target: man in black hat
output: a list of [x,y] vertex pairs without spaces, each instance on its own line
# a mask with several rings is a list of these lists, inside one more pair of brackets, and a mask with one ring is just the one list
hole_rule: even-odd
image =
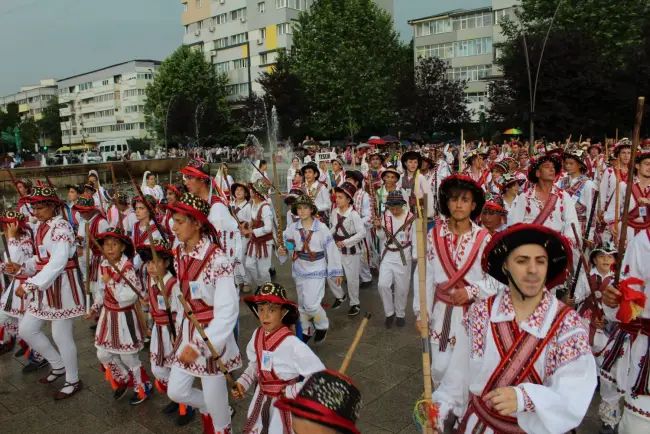
[[[635,175],[632,184],[632,191],[627,226],[627,240],[629,241],[640,232],[650,229],[650,152],[636,154]],[[611,201],[609,206],[605,213],[604,220],[609,227],[609,231],[618,239],[620,226],[622,225],[622,219],[616,222],[616,201]],[[624,199],[629,183],[621,182],[620,187],[621,200],[619,200],[619,207],[618,215],[622,217],[624,210]]]
[[[432,378],[435,386],[440,383],[449,365],[449,361],[453,354],[457,335],[462,332],[462,316],[473,301],[484,299],[496,293],[496,284],[481,270],[480,259],[491,237],[488,230],[482,228],[473,222],[480,216],[485,203],[484,192],[472,179],[464,175],[453,175],[444,180],[440,188],[440,212],[445,218],[427,233],[427,306],[431,306],[428,313],[432,359]],[[419,285],[414,285],[414,312],[419,320],[420,314]]]
[[478,429],[494,432],[541,432],[558,433],[567,432],[579,426],[587,411],[597,383],[596,366],[588,340],[588,335],[578,314],[555,298],[546,288],[565,281],[572,264],[571,247],[567,239],[555,231],[541,225],[517,224],[496,235],[486,247],[482,260],[482,270],[507,287],[495,295],[472,304],[464,321],[464,327],[457,335],[456,348],[440,387],[433,394],[432,399],[439,407],[438,425],[441,429],[451,410],[461,419],[457,433],[471,433]]
[[[580,225],[578,228],[580,234],[584,234],[588,216],[595,198],[596,184],[585,175],[587,168],[584,151],[576,149],[563,153],[565,174],[557,181],[557,186],[568,194],[574,202],[574,204]],[[588,239],[593,241],[593,236],[589,236]],[[593,233],[594,225],[589,233]]]

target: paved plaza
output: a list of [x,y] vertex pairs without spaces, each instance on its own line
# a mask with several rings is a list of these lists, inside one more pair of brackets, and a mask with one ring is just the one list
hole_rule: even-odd
[[[38,379],[47,374],[47,368],[30,375],[23,375],[20,370],[26,359],[15,359],[11,353],[0,357],[0,432],[7,434],[19,433],[42,434],[110,433],[115,434],[182,433],[202,433],[200,417],[196,417],[190,425],[180,428],[174,425],[174,418],[161,413],[161,409],[169,402],[167,397],[156,391],[147,401],[137,406],[131,406],[126,398],[114,403],[110,386],[105,380],[98,362],[89,323],[79,319],[75,328],[81,379],[84,384],[83,390],[68,400],[55,402],[52,397],[62,383],[62,379],[51,385],[38,385]],[[418,432],[410,419],[413,407],[422,390],[422,367],[419,335],[415,328],[410,300],[406,327],[385,330],[381,303],[374,280],[372,286],[361,290],[362,312],[371,312],[373,316],[359,345],[347,373],[354,378],[362,392],[363,406],[358,427],[363,434],[414,433]],[[325,342],[314,350],[328,368],[338,370],[363,315],[350,319],[347,315],[348,306],[346,302],[339,310],[326,309],[331,322],[330,332]],[[240,348],[244,357],[246,345],[258,323],[243,303],[240,308]],[[251,396],[245,400],[233,403],[236,413],[233,419],[233,433],[241,433]],[[597,403],[593,403],[578,433],[598,433]],[[291,297],[295,298],[289,264],[278,268],[276,280],[288,289]],[[149,371],[148,352],[141,352],[141,358]],[[331,305],[333,298],[329,292],[325,299]],[[236,379],[241,371],[234,374]]]

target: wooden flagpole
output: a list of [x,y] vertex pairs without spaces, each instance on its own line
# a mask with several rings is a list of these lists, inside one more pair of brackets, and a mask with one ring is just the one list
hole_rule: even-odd
[[338,372],[342,374],[345,374],[354,353],[362,337],[366,327],[371,317],[371,313],[366,313],[358,329],[354,339],[346,355]]
[[[420,304],[420,331],[422,342],[422,362],[424,386],[424,401],[430,403],[432,394],[431,363],[430,344],[428,320],[428,305],[426,295],[426,251],[427,229],[427,221],[426,214],[422,214],[416,222],[417,253],[418,269],[418,276]],[[425,424],[422,426],[423,434],[432,434],[431,428]],[[427,206],[427,196],[425,195],[423,199],[425,210]]]

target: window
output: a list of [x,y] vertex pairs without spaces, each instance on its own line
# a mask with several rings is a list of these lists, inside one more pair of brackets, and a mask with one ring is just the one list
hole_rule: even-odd
[[188,10],[188,5],[189,4],[185,3],[183,5],[184,12],[187,12]]
[[126,114],[133,113],[140,113],[144,112],[144,105],[134,105],[132,106],[126,106],[124,110],[125,115]]
[[439,34],[451,32],[453,28],[452,23],[452,18],[442,19],[421,23],[416,24],[415,29],[415,36],[418,37],[423,36],[427,36],[433,34]]
[[268,53],[264,53],[259,55],[259,58],[260,56],[259,63],[260,65],[264,65],[268,64]]
[[258,14],[264,14],[265,12],[265,2],[259,2],[258,5]]
[[483,103],[487,101],[487,92],[464,92],[464,98],[466,103]]
[[228,95],[239,95],[248,94],[249,84],[250,83],[239,83],[241,84],[237,84],[226,86],[226,91]]
[[185,24],[184,29],[185,34],[188,34],[189,30],[189,26],[187,24],[186,26]]
[[282,23],[277,25],[277,35],[291,34],[292,32],[291,24],[289,23]]
[[242,69],[248,67],[248,58],[243,58],[239,59],[233,60],[233,68],[234,70],[238,69]]
[[109,80],[103,80],[102,83],[103,86],[109,85]]
[[492,52],[492,40],[491,36],[486,38],[481,38],[469,40],[455,42],[454,45],[455,57],[464,57],[485,54]]
[[455,17],[453,20],[453,30],[464,30],[468,29],[484,27],[492,25],[492,12],[482,12],[484,13],[479,13]]
[[84,83],[80,85],[79,86],[79,91],[83,91],[88,90],[92,88],[92,82],[86,82],[88,83]]
[[259,29],[259,39],[265,39],[266,37],[266,28],[263,28]]
[[288,7],[292,9],[299,10],[303,10],[304,0],[288,0]]
[[473,66],[462,66],[458,68],[453,68],[447,71],[447,80],[457,80],[478,81],[490,76],[492,73],[492,65],[477,65]]
[[217,63],[214,65],[216,73],[227,73],[229,70],[230,61],[228,61],[224,62]]
[[509,20],[509,9],[500,9],[502,10],[498,10],[494,11],[494,23],[497,24],[505,20]]
[[196,2],[196,8],[202,8],[202,0],[195,0]]
[[242,33],[231,36],[231,45],[241,44],[246,42],[248,40],[247,37],[247,33],[245,32],[243,33]]
[[150,80],[153,78],[153,74],[149,73],[137,73],[137,79],[140,80]]
[[454,57],[454,42],[449,42],[451,43],[446,43],[430,45],[425,46],[417,47],[416,52],[416,58],[422,58],[437,57],[443,59],[448,59]]
[[203,26],[203,21],[198,21],[197,24],[197,28],[198,30],[202,30]]
[[225,24],[227,21],[227,14],[225,13],[221,14],[216,16],[216,23],[219,24]]
[[124,92],[124,96],[125,98],[135,96],[145,96],[146,94],[146,90],[144,89],[129,89],[125,91]]
[[228,39],[229,38],[225,37],[223,38],[222,38],[215,40],[214,44],[216,49],[228,47]]
[[246,18],[246,8],[240,8],[242,9],[237,9],[230,12],[230,17],[231,21],[235,21],[244,18]]
[[287,7],[287,0],[276,0],[276,9],[285,8]]

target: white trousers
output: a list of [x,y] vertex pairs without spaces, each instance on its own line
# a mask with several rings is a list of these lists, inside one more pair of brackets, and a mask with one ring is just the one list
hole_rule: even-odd
[[325,292],[325,278],[307,278],[296,276],[294,278],[296,285],[298,300],[298,304],[303,334],[310,336],[316,331],[314,329],[324,330],[329,328],[329,321],[326,313],[321,305]]
[[196,377],[175,366],[172,365],[168,387],[168,395],[171,400],[180,404],[184,404],[199,409],[201,413],[207,413],[211,416],[213,423],[215,432],[219,432],[224,429],[230,427],[231,423],[230,411],[228,401],[228,391],[226,378],[222,375],[198,377],[201,381],[203,390],[192,387]]
[[[356,254],[354,255],[342,255],[342,266],[347,284],[347,288],[350,299],[350,306],[356,305],[360,304],[359,298],[360,270],[362,254]],[[339,299],[344,296],[344,292],[342,286],[337,286],[334,278],[329,277],[328,280],[328,285],[335,297]]]
[[272,261],[272,254],[273,248],[271,244],[268,248],[269,255],[267,258],[261,257],[263,258],[249,257],[247,256],[245,260],[245,267],[246,273],[244,279],[245,284],[252,285],[254,288],[272,280],[269,273]]
[[4,310],[0,310],[0,327],[3,331],[3,337],[0,341],[0,343],[5,343],[9,342],[12,338],[17,337],[18,331],[19,319],[10,315],[6,312]]
[[74,318],[51,321],[52,329],[52,337],[59,351],[56,350],[48,338],[42,330],[42,328],[46,320],[40,319],[27,312],[21,321],[19,327],[19,336],[34,350],[41,354],[49,363],[53,370],[65,369],[66,375],[66,382],[71,384],[79,381],[78,374],[78,369],[77,350],[73,335],[73,330]]
[[167,366],[165,367],[159,366],[154,363],[151,363],[151,371],[155,378],[161,383],[166,385],[169,381],[170,376],[171,368]]
[[387,255],[381,263],[379,270],[378,287],[379,293],[383,304],[386,318],[395,314],[400,318],[405,317],[405,312],[410,284],[411,276],[411,259],[407,257],[405,266],[398,257],[397,262],[392,262]]
[[370,264],[372,260],[372,237],[369,230],[368,234],[362,244],[363,249],[362,251],[360,265],[360,281],[364,283],[372,281],[372,276],[370,268]]
[[[650,419],[632,411],[628,408],[624,406],[623,413],[618,429],[618,434],[631,434],[650,433]],[[639,396],[633,399],[628,394],[625,400],[633,406],[643,411],[650,411],[650,396]]]
[[145,381],[141,374],[142,364],[137,353],[125,354],[112,352],[98,347],[97,352],[97,356],[100,362],[106,369],[110,370],[112,376],[116,381],[120,387],[126,387],[132,374],[133,377],[133,387],[137,390],[138,386],[142,385]]

